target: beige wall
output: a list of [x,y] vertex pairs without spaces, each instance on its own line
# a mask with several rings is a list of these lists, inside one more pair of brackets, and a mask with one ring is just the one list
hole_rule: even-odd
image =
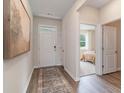
[[100,9],[100,23],[103,24],[116,20],[121,18],[121,0],[111,0],[111,2]]
[[64,67],[65,69],[73,79],[77,81],[78,79],[79,81],[79,66],[78,68],[80,60],[79,59],[79,55],[80,57],[79,52],[80,52],[79,45],[80,45],[79,42],[80,29],[79,28],[79,15],[78,11],[77,11],[86,0],[77,0],[75,4],[73,6],[64,17],[62,21],[62,29],[63,33],[62,31],[63,35],[62,33],[63,38],[63,42],[64,52],[65,50],[64,55]]
[[89,31],[89,50],[91,50],[95,51],[95,31]]
[[[32,60],[32,51],[33,53],[32,48],[33,48],[32,45],[32,29],[31,31],[31,49],[30,51],[26,53],[16,57],[8,60],[4,60],[3,65],[3,73],[4,85],[3,83],[4,90],[3,88],[4,92],[5,93],[26,93],[26,91],[28,84],[30,80],[30,77],[32,73],[34,66],[34,64]],[[29,5],[27,1],[28,0],[22,0],[31,18],[32,21],[32,16]]]
[[53,19],[42,17],[34,16],[33,19],[33,23],[34,21],[33,26],[33,35],[34,35],[33,39],[34,43],[33,42],[34,48],[34,57],[35,67],[39,67],[39,58],[38,51],[39,47],[38,49],[39,44],[38,46],[39,43],[38,40],[38,25],[42,25],[55,26],[57,27],[57,51],[56,49],[57,53],[56,60],[56,65],[61,65],[62,63],[62,37],[61,24],[61,20]]
[[91,24],[98,24],[99,22],[99,10],[96,8],[95,8],[88,6],[83,6],[78,10],[79,14],[80,23]]
[[110,22],[114,20],[120,19],[121,17],[121,0],[111,0],[109,3],[99,9],[89,6],[83,5],[85,6],[80,7],[78,11],[79,13],[80,23],[93,24],[99,24],[97,23],[104,24]]
[[119,20],[106,24],[108,26],[112,26],[116,27],[117,31],[117,68],[120,69],[121,67],[121,22],[122,21]]

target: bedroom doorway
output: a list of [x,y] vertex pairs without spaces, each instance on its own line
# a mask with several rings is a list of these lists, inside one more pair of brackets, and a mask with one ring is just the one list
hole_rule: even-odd
[[96,42],[95,38],[96,26],[94,25],[84,24],[80,24],[80,77],[94,74],[96,73],[95,69],[96,53],[96,44],[95,40]]

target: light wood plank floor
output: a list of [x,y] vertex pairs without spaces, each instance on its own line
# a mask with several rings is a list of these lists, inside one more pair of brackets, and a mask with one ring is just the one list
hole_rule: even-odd
[[[74,93],[122,93],[120,92],[121,86],[121,73],[119,72],[117,72],[101,76],[93,75],[82,77],[81,76],[80,82],[74,82],[70,76],[66,73],[62,67],[58,67],[61,71],[62,72],[64,77],[68,80],[69,84],[70,82],[74,90]],[[28,93],[38,93],[37,90],[38,84],[38,80],[39,70],[41,69],[35,69],[32,76],[27,92]]]
[[95,71],[95,64],[94,64],[90,62],[85,62],[81,61],[80,64],[80,76],[84,76],[93,74],[97,73]]
[[[78,86],[78,93],[120,93],[121,82],[120,79],[120,75],[119,73],[121,72],[116,72],[116,73],[100,76],[94,75],[83,77],[81,79]],[[118,76],[114,76],[117,74],[118,74]]]

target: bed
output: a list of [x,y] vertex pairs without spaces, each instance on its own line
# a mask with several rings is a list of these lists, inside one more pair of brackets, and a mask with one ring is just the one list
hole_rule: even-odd
[[89,62],[93,62],[91,63],[95,64],[96,55],[95,51],[88,51],[84,52],[82,55],[81,53],[81,58],[79,58],[85,62],[88,61]]

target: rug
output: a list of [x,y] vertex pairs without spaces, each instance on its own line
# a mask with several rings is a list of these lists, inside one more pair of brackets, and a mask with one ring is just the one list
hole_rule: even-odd
[[38,82],[38,93],[73,93],[73,88],[72,87],[67,80],[63,75],[59,68],[55,67],[51,67],[49,68],[44,68],[40,69],[40,73],[38,79],[39,77]]

